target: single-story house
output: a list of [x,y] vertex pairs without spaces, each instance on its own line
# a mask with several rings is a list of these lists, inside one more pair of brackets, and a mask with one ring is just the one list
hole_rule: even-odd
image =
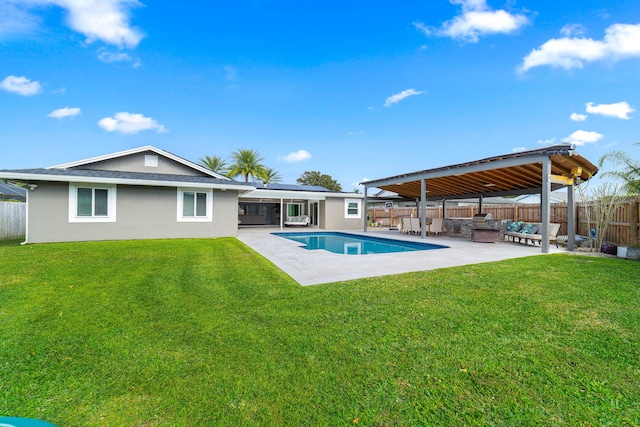
[[45,168],[13,170],[0,170],[0,178],[25,183],[30,189],[27,193],[27,224],[26,243],[161,238],[219,237],[237,235],[238,194],[253,189],[252,185],[232,180],[173,154],[150,146],[138,148]]
[[273,184],[257,188],[251,183],[238,182],[171,153],[151,146],[138,148],[44,168],[12,170],[0,170],[0,179],[27,184],[27,230],[25,243],[166,238],[204,238],[236,236],[244,214],[253,213],[255,221],[273,224],[273,218],[257,218],[265,212],[277,207],[281,228],[286,219],[279,214],[311,215],[317,228],[346,229],[359,229],[364,225],[362,195],[322,191],[318,188],[279,188]]

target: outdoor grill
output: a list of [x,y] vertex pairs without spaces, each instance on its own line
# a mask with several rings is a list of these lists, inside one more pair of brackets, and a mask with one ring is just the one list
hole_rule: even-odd
[[488,220],[492,219],[492,215],[488,213],[484,214],[478,214],[474,215],[473,219],[473,227],[471,231],[471,240],[474,242],[485,242],[483,243],[500,242],[500,229],[489,228],[487,224]]
[[486,213],[482,214],[481,212],[481,214],[477,214],[473,216],[473,229],[487,229],[487,220],[488,220],[492,219],[492,215],[490,213]]

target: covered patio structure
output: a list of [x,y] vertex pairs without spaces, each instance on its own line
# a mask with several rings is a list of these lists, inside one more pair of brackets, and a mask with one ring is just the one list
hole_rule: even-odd
[[469,162],[415,172],[362,182],[365,188],[365,207],[369,188],[378,188],[416,199],[420,205],[421,227],[421,237],[426,238],[426,199],[442,201],[469,198],[478,198],[480,202],[480,212],[482,212],[482,201],[485,196],[512,196],[526,194],[541,194],[541,232],[542,236],[541,249],[543,253],[549,253],[550,192],[567,187],[568,223],[568,250],[573,251],[575,246],[575,186],[590,179],[598,172],[598,168],[575,151],[575,147],[570,144],[559,144],[538,149],[516,152]]

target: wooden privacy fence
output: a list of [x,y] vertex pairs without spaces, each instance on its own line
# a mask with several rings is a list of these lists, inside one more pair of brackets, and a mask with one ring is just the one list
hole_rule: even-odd
[[26,232],[26,203],[14,202],[0,202],[0,239],[16,238],[25,236]]
[[[614,216],[609,224],[604,240],[619,245],[627,245],[633,242],[638,242],[640,207],[640,196],[619,201],[614,211]],[[483,213],[490,213],[495,220],[508,220],[528,222],[540,222],[540,204],[484,206]],[[394,227],[399,225],[402,217],[419,217],[417,208],[398,208],[386,210],[382,208],[368,210],[369,221],[384,227]],[[576,234],[588,236],[591,228],[595,227],[593,219],[595,215],[591,215],[592,221],[588,223],[586,209],[591,209],[588,203],[580,204],[576,205]],[[566,204],[551,204],[550,209],[550,222],[561,224],[559,235],[567,235],[568,210]],[[478,206],[446,206],[446,218],[471,218],[478,213]],[[426,208],[426,217],[442,218],[442,206]]]

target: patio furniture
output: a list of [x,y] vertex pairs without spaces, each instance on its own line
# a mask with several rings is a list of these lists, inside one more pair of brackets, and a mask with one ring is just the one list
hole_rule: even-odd
[[434,234],[441,235],[439,234],[443,232],[443,218],[433,218],[429,227],[429,232]]
[[[520,244],[524,238],[524,244],[528,244],[529,240],[535,245],[538,242],[542,243],[542,234],[537,233],[540,229],[541,231],[542,223],[537,223],[507,222],[507,229],[504,233],[506,239],[514,242],[517,237]],[[560,224],[554,223],[550,223],[548,228],[549,240],[551,242],[555,242],[557,248],[558,246],[558,242],[557,235],[560,228]]]
[[301,226],[308,227],[310,224],[310,217],[307,215],[299,215],[297,216],[287,217],[287,221],[283,222],[285,226]]

